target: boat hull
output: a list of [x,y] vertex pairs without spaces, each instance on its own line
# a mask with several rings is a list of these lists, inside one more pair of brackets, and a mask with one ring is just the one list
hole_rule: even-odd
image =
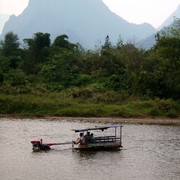
[[117,142],[104,142],[106,143],[100,142],[102,143],[95,143],[81,144],[75,145],[74,144],[73,149],[78,150],[120,150],[122,148],[121,143]]

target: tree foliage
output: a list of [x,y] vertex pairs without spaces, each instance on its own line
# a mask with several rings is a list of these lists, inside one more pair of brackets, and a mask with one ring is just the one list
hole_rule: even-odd
[[39,32],[34,34],[33,38],[25,39],[24,38],[24,42],[27,46],[27,49],[25,49],[26,53],[25,54],[24,69],[27,73],[31,73],[36,74],[40,71],[40,67],[42,63],[44,63],[47,59],[49,55],[50,51],[49,52],[50,46],[50,34],[46,33],[43,33]]
[[13,33],[11,30],[10,32],[6,33],[4,39],[4,41],[1,41],[1,50],[4,56],[10,56],[19,54],[17,52],[17,51],[19,48],[19,44],[20,46],[18,35]]
[[25,85],[25,84],[34,82],[54,87],[52,89],[60,90],[65,88],[82,87],[92,94],[92,90],[99,92],[105,91],[114,92],[149,98],[168,98],[179,99],[180,91],[180,38],[179,34],[180,30],[180,19],[175,19],[174,23],[169,27],[166,28],[157,35],[157,41],[155,45],[151,50],[147,51],[140,50],[130,43],[125,43],[120,39],[116,45],[112,45],[109,36],[106,36],[104,44],[99,47],[98,51],[86,50],[79,44],[75,44],[69,41],[69,37],[65,34],[57,36],[51,44],[50,34],[41,32],[35,33],[33,37],[23,41],[27,46],[23,49],[19,47],[18,36],[12,32],[6,33],[4,41],[1,42],[0,51],[0,86],[7,83],[14,86]]

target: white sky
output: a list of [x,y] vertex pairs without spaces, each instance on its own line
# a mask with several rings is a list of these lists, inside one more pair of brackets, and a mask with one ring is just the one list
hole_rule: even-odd
[[[110,9],[117,14],[126,20],[130,22],[132,22],[138,24],[146,22],[151,24],[152,25],[157,28],[158,27],[175,11],[180,3],[180,0],[103,0],[104,3],[109,6]],[[0,13],[11,14],[19,15],[24,9],[28,4],[28,0],[0,0]]]

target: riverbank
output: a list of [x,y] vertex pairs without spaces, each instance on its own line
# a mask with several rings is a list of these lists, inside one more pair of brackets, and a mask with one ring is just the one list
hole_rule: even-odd
[[0,114],[5,114],[22,116],[29,117],[45,117],[49,116],[66,117],[105,117],[110,118],[108,117],[129,118],[127,119],[133,118],[142,119],[151,118],[155,119],[159,118],[166,119],[173,119],[180,118],[180,105],[179,101],[175,101],[171,99],[153,99],[145,100],[133,98],[121,100],[115,99],[117,100],[112,101],[113,98],[110,97],[105,94],[101,94],[109,98],[106,102],[101,99],[95,100],[91,98],[74,98],[71,96],[65,97],[67,96],[57,93],[51,93],[46,95],[42,94],[40,95],[34,94],[24,94],[14,95],[4,94],[0,94]]
[[175,119],[170,119],[164,118],[166,119],[154,118],[121,118],[103,117],[88,117],[90,118],[84,117],[45,117],[45,119],[50,120],[55,120],[76,121],[83,122],[100,123],[112,123],[129,124],[137,124],[160,125],[180,125],[180,120],[179,118]]
[[130,124],[149,125],[171,125],[180,126],[180,118],[170,119],[172,118],[122,118],[104,117],[61,117],[55,116],[37,117],[30,117],[14,115],[0,115],[0,120],[1,118],[16,119],[26,119],[24,120],[31,119],[39,119],[53,121],[61,121],[78,122],[82,122],[98,123],[102,123],[106,124],[109,123],[118,124],[116,123],[125,124]]

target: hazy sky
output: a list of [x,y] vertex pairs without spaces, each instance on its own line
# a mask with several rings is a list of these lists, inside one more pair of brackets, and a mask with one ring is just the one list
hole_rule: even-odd
[[[159,27],[177,8],[180,3],[180,0],[103,0],[106,5],[108,5],[111,10],[126,20],[130,22],[136,23],[139,24],[145,22],[149,23],[155,27]],[[28,4],[28,0],[0,0],[0,13],[13,14],[19,15],[24,9]]]

